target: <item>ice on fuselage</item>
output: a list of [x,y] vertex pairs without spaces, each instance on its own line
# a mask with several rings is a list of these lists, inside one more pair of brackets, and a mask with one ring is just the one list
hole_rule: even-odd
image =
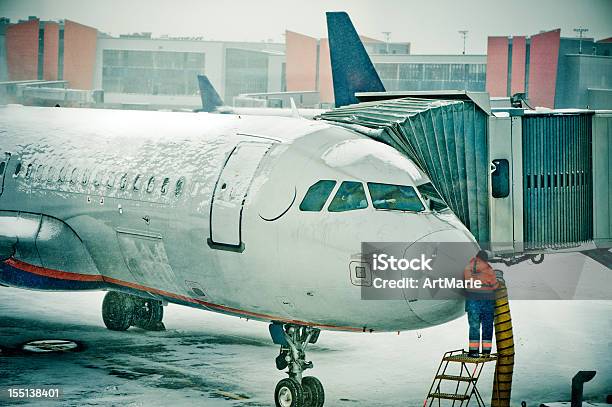
[[391,147],[377,141],[369,139],[354,139],[341,142],[333,146],[323,153],[322,158],[327,165],[333,168],[354,166],[364,164],[368,164],[378,166],[382,163],[382,170],[389,172],[398,171],[406,172],[414,181],[416,185],[424,181],[425,176],[413,162]]

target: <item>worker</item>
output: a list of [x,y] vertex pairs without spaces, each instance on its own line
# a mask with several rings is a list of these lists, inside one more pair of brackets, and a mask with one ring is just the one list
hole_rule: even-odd
[[[469,357],[478,357],[479,355],[481,336],[481,325],[482,327],[482,355],[488,355],[491,353],[493,332],[495,299],[495,291],[499,285],[496,278],[496,274],[488,262],[488,253],[484,250],[480,250],[475,257],[471,259],[464,271],[464,278],[466,282],[466,290],[466,299],[465,308],[468,315],[469,331]],[[471,279],[471,284],[467,283]]]

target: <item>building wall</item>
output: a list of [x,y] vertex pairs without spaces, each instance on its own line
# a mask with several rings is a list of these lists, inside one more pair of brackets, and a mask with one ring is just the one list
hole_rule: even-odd
[[372,61],[387,91],[398,91],[402,90],[415,91],[449,90],[485,91],[486,55],[384,55],[380,55],[371,55]]
[[510,96],[520,92],[521,93],[525,92],[526,47],[526,37],[522,36],[515,36],[512,40],[512,50],[511,73],[511,94]]
[[593,94],[604,95],[606,90],[612,90],[612,57],[592,55],[576,54],[568,54],[560,58],[560,63],[565,65],[564,73],[563,77],[559,77],[557,88],[558,95],[555,102],[555,108],[585,108],[612,109],[612,105],[605,106],[605,99],[599,98],[594,104],[589,98],[590,95],[589,90],[599,90],[600,92],[591,92],[591,99]]
[[96,58],[97,29],[83,25],[69,20],[65,20],[64,27],[63,68],[63,80],[68,80],[70,88],[79,89],[93,89],[94,81],[94,74]]
[[286,75],[287,91],[315,91],[317,87],[317,77],[316,73],[317,61],[317,39],[315,38],[290,31],[286,31]]
[[52,22],[45,22],[44,29],[43,79],[46,80],[58,80],[58,67],[59,45],[59,33],[60,29],[59,24]]
[[[209,41],[204,41],[169,39],[118,38],[110,38],[99,37],[98,41],[94,82],[95,88],[103,89],[104,65],[104,51],[126,51],[131,50],[157,52],[161,51],[183,53],[199,53],[204,54],[204,66],[199,70],[206,74],[218,93],[223,97],[225,93],[225,62],[226,44],[230,45],[234,43],[228,43]],[[158,103],[165,98],[161,95],[153,100],[144,94],[127,97],[126,93],[126,99],[133,103]],[[169,101],[184,99],[167,97]],[[114,95],[112,100],[119,100],[120,96]],[[231,104],[230,100],[225,102]]]
[[508,37],[488,37],[487,51],[486,84],[486,89],[489,93],[491,97],[502,97],[507,96],[508,70]]
[[283,67],[285,64],[285,58],[284,54],[276,53],[270,53],[268,60],[268,87],[267,92],[282,92],[282,83],[281,79],[283,74]]
[[7,63],[6,38],[3,32],[0,35],[0,81],[8,81],[8,68]]
[[555,108],[555,94],[560,42],[560,29],[555,30],[535,35],[531,37],[529,70],[529,82],[528,97],[532,106],[542,106],[551,108]]
[[6,28],[6,39],[8,74],[9,80],[15,81],[18,80],[38,79],[38,51],[39,19],[33,19],[31,20],[12,25]]
[[330,55],[329,42],[326,38],[319,41],[319,83],[320,103],[333,103],[334,99],[333,80],[332,75]]
[[243,93],[262,93],[268,91],[268,78],[269,54],[258,51],[233,48],[226,48],[225,65],[225,86],[224,99],[226,104],[233,104],[233,97]]

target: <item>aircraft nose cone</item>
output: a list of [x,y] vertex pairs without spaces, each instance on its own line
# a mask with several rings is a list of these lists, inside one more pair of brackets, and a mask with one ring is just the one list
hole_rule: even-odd
[[[406,297],[413,312],[422,320],[431,325],[435,325],[450,321],[464,315],[464,304],[463,289],[459,288],[455,289],[443,288],[440,284],[431,286],[432,282],[447,278],[449,282],[463,280],[463,270],[479,249],[478,245],[471,235],[460,229],[453,228],[434,232],[426,235],[412,244],[407,248],[404,257],[413,258],[423,255],[428,258],[432,258],[432,270],[423,272],[418,275],[419,281],[418,288],[405,289]],[[430,283],[426,285],[426,279]]]

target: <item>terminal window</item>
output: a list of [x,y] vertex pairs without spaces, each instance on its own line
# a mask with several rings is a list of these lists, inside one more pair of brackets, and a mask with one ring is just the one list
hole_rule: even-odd
[[111,93],[123,93],[161,95],[198,95],[197,74],[204,74],[205,54],[200,52],[147,51],[137,50],[109,50],[103,50],[103,77],[102,84],[105,91]]

